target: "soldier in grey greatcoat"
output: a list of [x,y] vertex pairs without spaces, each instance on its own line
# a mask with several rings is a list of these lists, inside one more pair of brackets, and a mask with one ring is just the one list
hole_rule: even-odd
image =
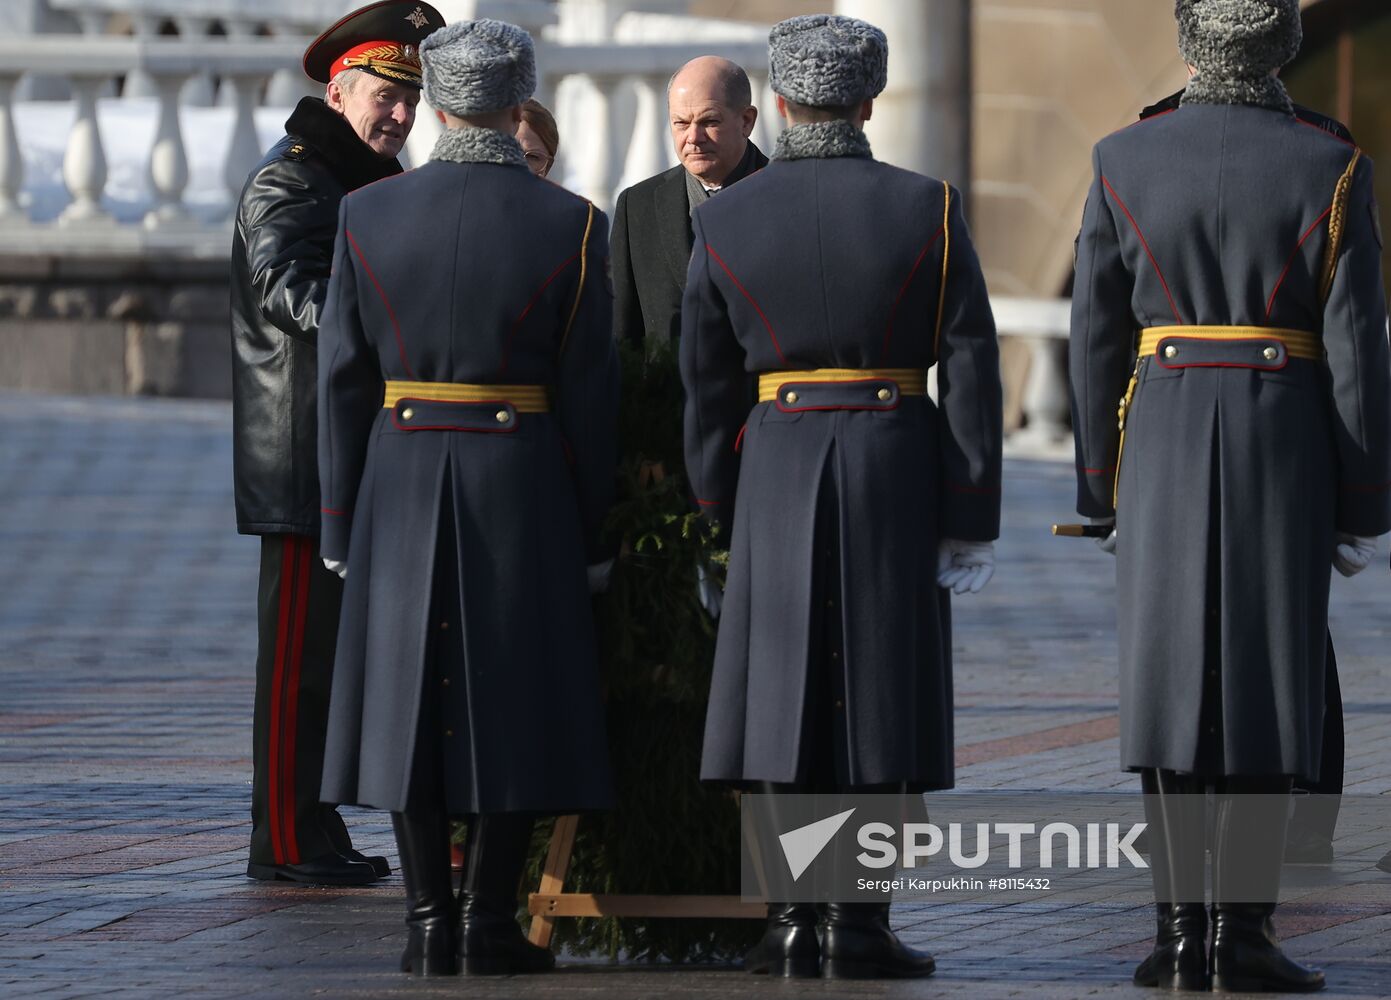
[[[1293,777],[1315,778],[1319,771],[1330,564],[1350,573],[1365,565],[1371,540],[1391,528],[1391,380],[1371,163],[1355,146],[1299,119],[1275,72],[1297,52],[1301,36],[1298,0],[1178,0],[1179,49],[1195,74],[1178,107],[1104,138],[1094,149],[1095,176],[1078,242],[1070,360],[1081,514],[1115,520],[1121,659],[1122,764],[1143,774],[1152,830],[1159,933],[1144,973],[1164,987],[1283,990],[1318,989],[1323,976],[1284,957],[1270,929],[1284,840],[1285,802]],[[1212,783],[1229,796],[1219,809],[1215,828],[1211,966],[1207,958],[1202,791]],[[1262,887],[1255,897],[1235,887],[1242,871]]]
[[[702,778],[770,791],[951,788],[953,767],[949,594],[980,590],[991,574],[1000,507],[1001,402],[995,327],[959,195],[945,183],[875,161],[862,128],[885,81],[888,45],[880,29],[850,18],[814,14],[781,22],[770,34],[771,83],[789,125],[768,167],[695,210],[694,247],[682,309],[681,369],[688,397],[685,418],[687,469],[699,504],[733,535],[704,742]],[[905,948],[888,928],[888,904],[829,903],[818,947],[811,905],[770,904],[768,933],[745,963],[750,971],[790,975],[926,975],[934,969],[931,957]],[[925,393],[926,372],[937,365],[939,403]]]
[[[608,224],[591,204],[532,174],[513,135],[535,83],[534,45],[525,31],[503,22],[477,19],[436,31],[421,46],[425,96],[447,125],[427,164],[349,195],[342,205],[331,285],[320,334],[319,465],[324,504],[323,555],[347,570],[323,784],[324,800],[391,810],[407,889],[409,941],[402,967],[417,974],[454,973],[456,944],[465,973],[498,974],[549,969],[552,956],[524,941],[513,916],[535,815],[608,808],[612,797],[585,564],[597,562],[599,528],[609,502],[617,463],[618,374],[606,273]],[[469,816],[461,922],[457,923],[449,871],[449,816]]]

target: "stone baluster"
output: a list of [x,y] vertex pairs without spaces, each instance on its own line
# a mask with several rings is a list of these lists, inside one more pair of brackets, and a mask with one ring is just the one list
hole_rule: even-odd
[[[149,73],[140,67],[135,67],[126,74],[121,93],[122,98],[147,98],[160,96],[158,86]],[[158,37],[161,20],[157,15],[136,13],[132,17],[133,34],[138,40],[147,41]]]
[[1070,440],[1070,403],[1065,363],[1066,339],[1057,336],[1031,334],[1022,336],[1030,351],[1030,364],[1021,403],[1025,420],[1025,427],[1011,438],[1011,444],[1025,450],[1047,452],[1064,447]]
[[[180,101],[186,105],[196,107],[208,107],[214,104],[214,85],[211,75],[205,71],[191,76],[184,85]],[[180,15],[174,19],[180,36],[186,40],[196,42],[206,40],[213,20],[207,17]]]
[[[106,34],[110,19],[109,11],[96,8],[73,10],[72,13],[78,24],[83,37],[95,39]],[[114,96],[116,92],[115,79],[104,79],[96,92],[97,97]]]
[[189,169],[179,116],[179,97],[188,74],[158,74],[154,79],[159,93],[160,115],[148,165],[148,172],[154,204],[143,219],[146,228],[159,228],[188,222],[189,216],[182,197],[189,181]]
[[670,163],[669,151],[671,147],[670,130],[667,126],[667,113],[665,91],[667,79],[666,75],[652,74],[634,77],[637,101],[632,138],[628,150],[625,172],[622,183],[627,186],[664,171]]
[[224,78],[225,85],[229,87],[233,98],[234,118],[231,138],[224,164],[223,179],[230,196],[230,210],[235,212],[235,206],[249,174],[259,161],[264,151],[255,124],[254,115],[261,89],[267,78],[262,74],[230,74]]
[[[226,41],[231,42],[253,42],[257,39],[256,23],[244,16],[230,16],[223,21],[226,32]],[[225,75],[221,75],[217,82],[215,104],[220,107],[236,107],[239,96]]]
[[[308,80],[300,66],[278,70],[271,78],[266,90],[265,105],[272,107],[294,107],[303,96],[323,97],[324,85]],[[280,38],[292,38],[302,42],[307,46],[313,36],[306,35],[293,24],[279,22],[272,22],[269,26],[273,36]]]
[[62,175],[72,200],[59,217],[60,225],[108,223],[113,219],[101,206],[100,201],[107,180],[107,165],[97,120],[97,95],[109,81],[106,77],[73,76],[70,81],[73,90],[76,114],[63,160]]
[[580,193],[606,212],[610,210],[622,167],[618,137],[620,128],[615,111],[615,95],[623,77],[615,74],[592,74],[588,76],[592,91],[592,120],[603,125],[591,134],[592,145],[583,161],[577,164]]
[[19,198],[23,182],[24,165],[13,117],[13,97],[20,75],[13,73],[0,74],[0,223],[18,222],[27,220],[27,214],[20,205]]
[[753,135],[755,144],[767,155],[772,155],[777,136],[783,131],[784,123],[777,113],[776,98],[766,74],[753,74],[751,78],[753,104],[758,108],[758,120]]

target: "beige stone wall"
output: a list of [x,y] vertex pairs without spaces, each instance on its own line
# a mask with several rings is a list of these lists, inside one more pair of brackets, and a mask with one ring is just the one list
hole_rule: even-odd
[[1071,274],[1073,243],[1091,177],[1089,149],[1100,137],[1135,120],[1138,110],[1182,86],[1187,74],[1176,52],[1172,6],[1163,0],[982,0],[976,6],[973,201],[972,220],[990,288],[997,294],[1054,296],[1062,292]]
[[[1177,53],[1171,0],[977,0],[975,7],[972,224],[992,292],[1008,295],[1053,296],[1062,293],[1071,275],[1073,243],[1091,177],[1089,149],[1102,136],[1135,120],[1140,108],[1182,87],[1187,75]],[[834,7],[834,0],[691,0],[692,12],[761,22]],[[1303,0],[1307,8],[1320,0]]]

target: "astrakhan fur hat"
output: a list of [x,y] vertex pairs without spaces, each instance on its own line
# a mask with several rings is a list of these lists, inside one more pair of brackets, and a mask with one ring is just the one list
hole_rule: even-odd
[[520,27],[491,18],[458,22],[430,34],[421,45],[425,100],[435,108],[460,117],[487,114],[522,104],[532,95],[536,86],[535,53],[531,36]]
[[1291,110],[1289,99],[1281,82],[1270,75],[1296,56],[1302,40],[1299,0],[1175,0],[1180,54],[1197,72],[1185,94],[1184,103],[1223,104],[1249,104]]
[[769,36],[770,84],[776,93],[798,104],[819,107],[843,107],[853,105],[878,95],[886,85],[888,48],[886,36],[879,28],[860,20],[842,16],[821,14],[792,17],[774,26]]

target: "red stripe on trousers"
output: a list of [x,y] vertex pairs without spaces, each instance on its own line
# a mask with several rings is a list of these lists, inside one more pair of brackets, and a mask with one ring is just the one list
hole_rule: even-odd
[[310,561],[313,555],[313,543],[308,539],[299,537],[295,541],[297,566],[294,621],[288,662],[285,723],[285,742],[283,791],[286,813],[291,819],[285,826],[286,853],[290,864],[299,864],[300,859],[297,841],[297,816],[295,788],[297,717],[305,629],[308,613],[308,596],[310,577]]
[[270,710],[268,777],[268,798],[272,853],[276,864],[286,863],[283,839],[283,818],[280,813],[281,794],[279,777],[282,769],[280,735],[282,698],[286,649],[293,593],[291,583],[294,570],[293,539],[288,539],[283,549],[279,585],[280,591],[276,635],[276,651],[273,671]]

